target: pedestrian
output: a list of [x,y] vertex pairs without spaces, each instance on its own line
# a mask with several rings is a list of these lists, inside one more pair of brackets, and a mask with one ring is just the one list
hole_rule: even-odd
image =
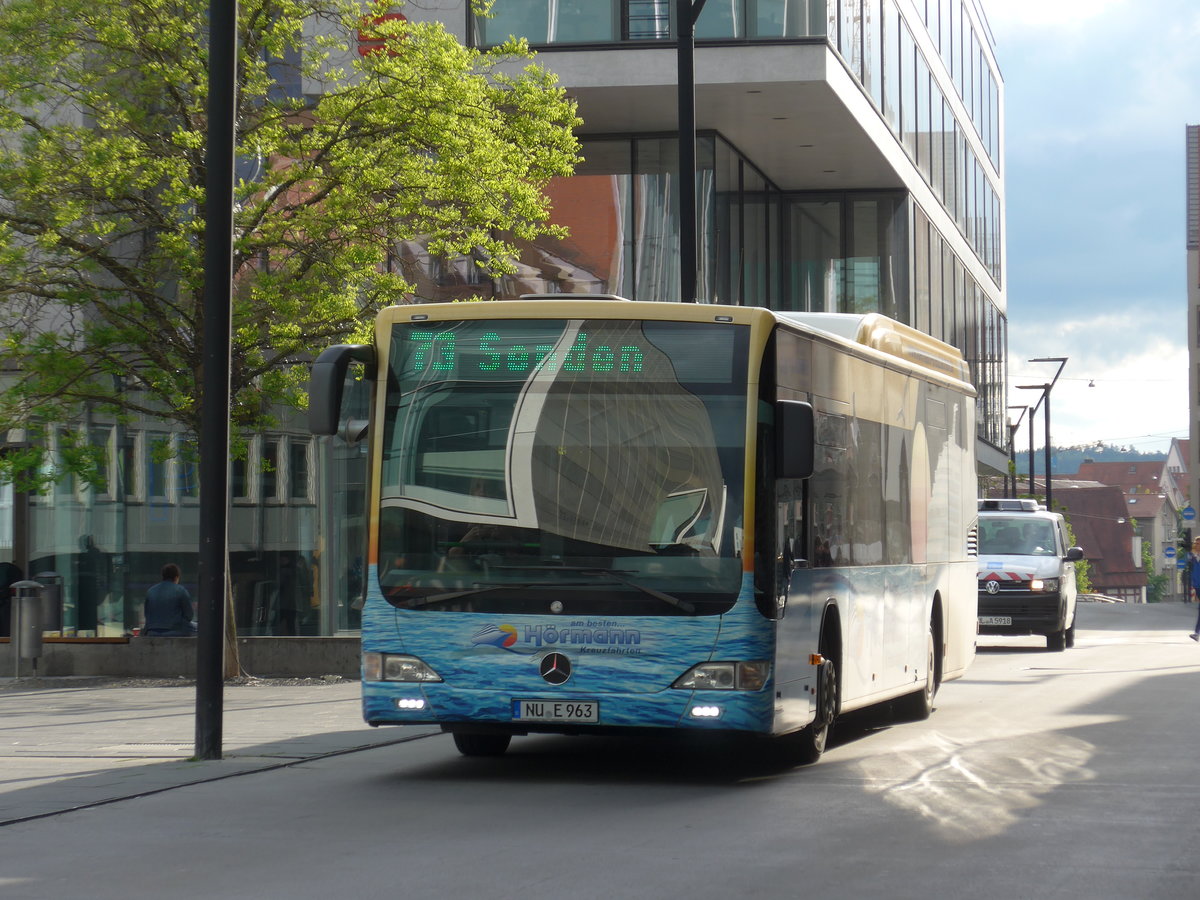
[[[1200,602],[1200,536],[1193,540],[1192,547],[1188,560],[1190,587],[1190,593]],[[1193,631],[1189,636],[1195,641],[1200,642],[1200,613],[1198,613],[1197,623]]]
[[144,605],[145,622],[142,633],[146,636],[195,636],[196,629],[192,621],[194,611],[191,597],[187,590],[180,584],[181,572],[177,564],[169,563],[162,567],[161,574],[162,580],[147,590]]

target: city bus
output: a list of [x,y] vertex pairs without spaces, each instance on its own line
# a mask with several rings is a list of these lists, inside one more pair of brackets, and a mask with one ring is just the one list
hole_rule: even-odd
[[[313,433],[366,440],[369,464],[367,574],[362,602],[362,705],[366,723],[440,725],[464,755],[501,755],[514,735],[687,733],[764,736],[803,763],[817,760],[838,714],[885,702],[905,718],[927,718],[940,683],[962,675],[975,655],[977,566],[968,548],[976,511],[974,391],[957,350],[881,315],[805,314],[746,307],[638,301],[596,295],[546,295],[503,301],[402,305],[380,312],[371,345],[339,345],[323,351],[311,368],[309,422]],[[351,365],[360,363],[372,396],[367,423],[343,422],[340,412]]]

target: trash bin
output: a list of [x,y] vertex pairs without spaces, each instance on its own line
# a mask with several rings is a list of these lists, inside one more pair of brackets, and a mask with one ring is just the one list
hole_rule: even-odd
[[42,585],[35,581],[25,580],[12,584],[12,622],[11,635],[15,646],[14,661],[21,659],[36,660],[42,654]]
[[43,631],[61,634],[63,627],[63,577],[55,572],[50,571],[36,574],[34,578],[41,586],[42,609],[41,618]]

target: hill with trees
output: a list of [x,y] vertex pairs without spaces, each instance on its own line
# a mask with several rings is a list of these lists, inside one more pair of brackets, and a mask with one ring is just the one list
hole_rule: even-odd
[[[1093,445],[1064,447],[1051,447],[1052,466],[1055,476],[1076,474],[1084,461],[1103,462],[1140,462],[1166,460],[1166,452],[1140,451],[1130,447],[1109,446],[1100,442]],[[1029,472],[1029,452],[1027,450],[1016,454],[1016,466],[1018,472]],[[1035,471],[1044,472],[1044,448],[1037,448],[1034,452]]]

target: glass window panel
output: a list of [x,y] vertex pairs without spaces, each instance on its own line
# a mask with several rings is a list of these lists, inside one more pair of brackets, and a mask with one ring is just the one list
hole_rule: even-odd
[[864,30],[863,35],[863,84],[878,109],[883,109],[882,58],[883,51],[881,13],[880,8],[881,0],[865,0],[863,7]]
[[717,294],[717,272],[722,254],[719,243],[720,235],[728,232],[727,223],[720,216],[719,187],[722,161],[727,165],[734,155],[728,145],[709,134],[697,136],[697,209],[698,225],[697,296],[715,302],[720,302],[718,298],[728,294]]
[[742,242],[742,288],[741,305],[766,306],[769,302],[769,269],[771,262],[769,240],[768,215],[771,204],[770,191],[764,179],[748,165],[743,166],[743,219]]
[[521,0],[503,0],[494,4],[491,18],[478,17],[476,21],[480,36],[480,43],[486,46],[501,43],[510,36],[523,37],[533,44],[616,41],[619,37],[618,22],[619,0]]
[[817,36],[826,35],[825,0],[750,0],[753,4],[755,35],[761,37],[796,37]]
[[280,448],[280,441],[276,438],[268,438],[262,440],[261,469],[261,496],[264,501],[278,501],[279,486],[280,484],[279,471],[281,463]]
[[632,263],[634,255],[631,202],[633,161],[631,142],[624,140],[585,142],[582,149],[583,160],[572,177],[552,179],[546,190],[552,205],[551,221],[569,229],[566,239],[542,238],[521,245],[519,273],[502,279],[502,296],[515,297],[525,293],[579,292],[584,293],[612,293],[633,298]]
[[883,48],[883,104],[882,109],[884,117],[896,135],[900,134],[899,110],[901,105],[900,96],[901,75],[900,66],[899,16],[893,0],[883,0],[882,44]]
[[169,456],[171,451],[169,434],[160,432],[148,432],[145,438],[146,482],[148,498],[163,499],[167,495]]
[[648,139],[636,141],[636,174],[633,180],[633,238],[638,249],[634,277],[633,300],[676,300],[680,297],[679,266],[679,194],[676,183],[678,179],[678,145],[676,139]]
[[311,442],[294,437],[289,440],[289,497],[294,500],[303,501],[311,501],[310,452]]
[[951,289],[950,284],[945,278],[944,260],[953,257],[939,231],[931,225],[930,232],[930,334],[942,340],[948,340],[948,328],[946,312],[947,294]]
[[252,455],[231,458],[229,466],[229,479],[232,498],[236,500],[249,500],[251,495],[251,480],[249,459]]
[[946,105],[936,81],[931,81],[931,127],[929,144],[930,150],[930,181],[937,199],[944,202],[945,195],[944,191],[945,165],[944,117],[946,110]]
[[137,500],[139,496],[139,457],[137,449],[137,437],[136,433],[120,427],[118,435],[117,457],[118,465],[118,482],[114,491],[114,496],[123,496],[129,500]]
[[836,311],[841,291],[840,274],[840,261],[842,254],[842,205],[840,200],[827,199],[789,203],[790,254],[791,258],[789,267],[791,308],[804,311],[821,312]]
[[632,40],[658,40],[671,38],[671,14],[673,3],[669,0],[628,0],[628,37]]
[[915,60],[916,50],[913,37],[906,24],[900,21],[900,91],[901,97],[900,112],[901,134],[904,145],[913,159],[917,159],[916,136],[917,123],[916,114],[916,83]]
[[745,37],[745,17],[743,7],[743,0],[708,0],[705,5],[696,24],[695,35],[697,39],[711,39]]
[[110,481],[111,475],[111,465],[110,461],[112,430],[111,426],[94,426],[89,431],[89,441],[94,453],[94,461],[96,465],[96,478],[92,489],[99,495],[108,495],[114,488]]
[[930,250],[929,241],[930,225],[923,211],[918,208],[914,212],[914,238],[913,243],[914,251],[913,274],[914,296],[913,314],[910,323],[920,331],[931,334],[930,325]]
[[873,200],[852,200],[849,204],[850,219],[848,233],[850,245],[845,263],[846,269],[846,290],[840,312],[853,313],[864,313],[881,311],[881,284],[883,271],[884,245],[883,234],[886,223],[881,215],[879,204]]
[[177,486],[179,496],[183,498],[198,498],[198,490],[199,486],[198,469],[199,452],[197,440],[193,437],[180,438],[176,458]]
[[839,49],[851,71],[861,82],[862,79],[862,36],[860,27],[862,0],[840,0]]
[[930,153],[931,115],[930,73],[923,55],[918,49],[915,54],[916,119],[915,128],[918,165],[928,182],[932,181]]

